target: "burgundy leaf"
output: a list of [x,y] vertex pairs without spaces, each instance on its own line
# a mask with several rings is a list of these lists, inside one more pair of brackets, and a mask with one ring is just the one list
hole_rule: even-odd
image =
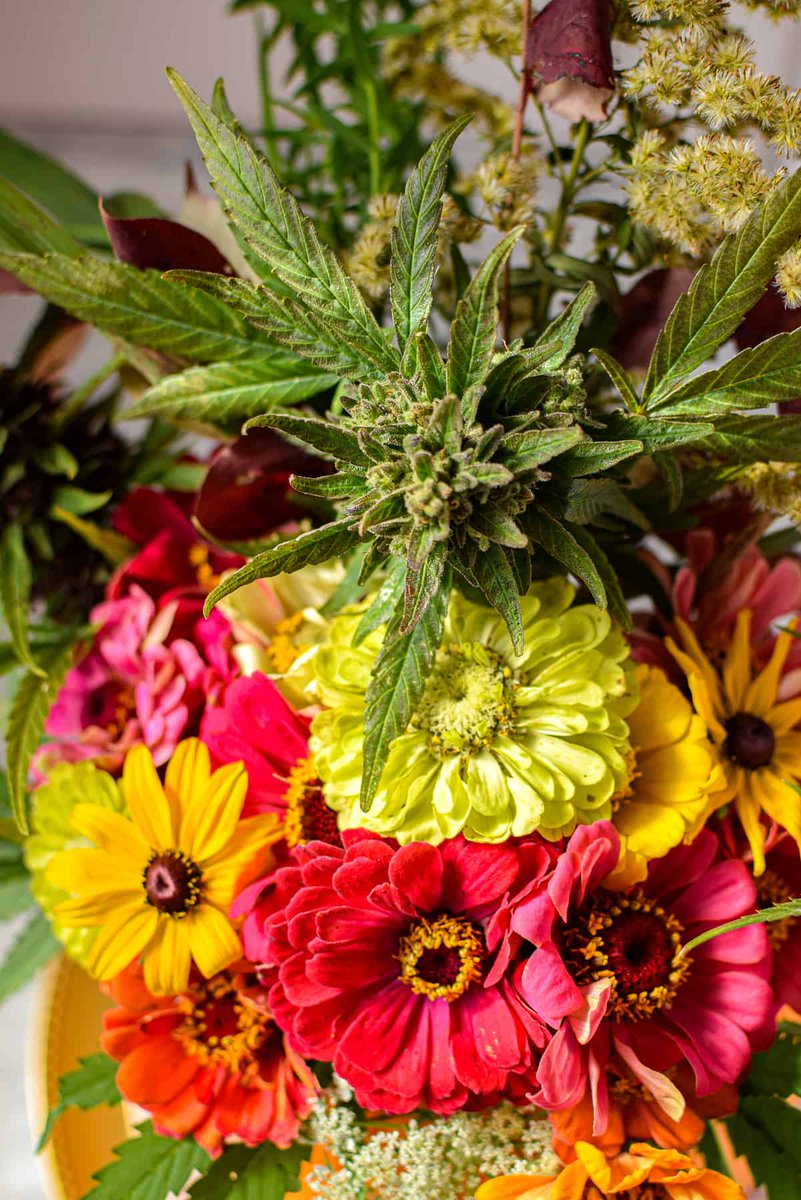
[[610,0],[551,0],[531,21],[527,32],[524,70],[540,103],[573,122],[585,118],[593,122],[605,119],[607,103],[614,93],[615,84],[611,44]]
[[120,260],[141,269],[151,268],[162,271],[174,269],[193,269],[221,274],[234,274],[230,264],[208,238],[180,223],[162,218],[121,218],[110,215],[105,209],[101,198],[99,207],[115,256]]
[[734,339],[739,349],[750,348],[777,334],[791,331],[801,326],[801,309],[791,309],[786,307],[782,298],[776,290],[770,288],[754,306],[746,316],[734,335]]
[[665,268],[651,271],[640,279],[621,299],[618,311],[619,323],[611,349],[616,358],[628,370],[645,370],[648,366],[658,336],[680,295],[687,291],[696,271],[690,268]]
[[255,428],[221,449],[214,459],[197,496],[195,515],[201,526],[220,541],[247,541],[265,536],[285,524],[308,514],[289,485],[290,474],[319,476],[331,473],[334,467],[325,460],[308,454],[281,438],[274,430]]

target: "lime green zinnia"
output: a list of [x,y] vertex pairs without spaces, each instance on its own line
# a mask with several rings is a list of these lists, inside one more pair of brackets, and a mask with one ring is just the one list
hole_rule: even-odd
[[46,870],[52,858],[63,850],[90,846],[89,841],[71,823],[72,814],[78,804],[97,805],[112,812],[125,813],[126,807],[121,788],[115,779],[88,761],[75,764],[58,764],[51,771],[47,783],[37,788],[33,794],[32,832],[23,845],[25,860],[31,875],[31,889],[36,901],[51,921],[54,934],[64,945],[70,956],[85,965],[97,932],[95,928],[69,928],[64,926],[54,912],[58,904],[70,897],[68,893],[47,879]]
[[424,696],[411,725],[392,745],[373,808],[365,815],[359,806],[365,692],[383,634],[379,630],[357,647],[351,645],[360,614],[348,612],[333,620],[327,641],[313,657],[317,697],[326,708],[313,721],[311,746],[329,805],[340,813],[340,828],[364,826],[405,843],[416,839],[436,843],[462,832],[470,840],[498,842],[538,830],[551,840],[570,833],[576,825],[610,817],[612,797],[627,784],[628,729],[624,718],[637,700],[626,641],[605,612],[593,605],[571,606],[576,592],[564,578],[535,584],[521,602],[526,651],[516,657],[502,619],[492,610],[453,595],[441,645]]

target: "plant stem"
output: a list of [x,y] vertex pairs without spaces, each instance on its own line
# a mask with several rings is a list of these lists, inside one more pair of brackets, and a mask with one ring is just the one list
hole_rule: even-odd
[[[592,126],[585,117],[580,123],[570,167],[563,179],[561,195],[551,226],[549,240],[549,254],[554,255],[560,250],[570,209],[575,196],[583,182],[579,178],[585,152],[591,138]],[[545,282],[541,285],[537,318],[539,322],[544,321],[547,316],[550,301],[554,288],[551,283]]]
[[[511,155],[513,161],[519,161],[522,148],[525,109],[529,91],[530,77],[526,69],[526,47],[531,15],[531,0],[524,0],[521,39],[521,59],[522,65],[512,144]],[[504,268],[503,282],[502,323],[504,341],[509,342],[511,330],[511,266],[508,258]]]
[[363,85],[365,94],[368,129],[368,157],[369,167],[370,197],[377,195],[380,190],[381,175],[380,152],[380,128],[377,95],[374,81],[370,79],[363,79]]

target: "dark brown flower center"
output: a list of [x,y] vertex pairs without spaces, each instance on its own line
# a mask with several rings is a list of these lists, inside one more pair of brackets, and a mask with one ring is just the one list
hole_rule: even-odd
[[759,717],[747,712],[739,712],[725,722],[727,736],[724,745],[724,750],[730,759],[739,765],[751,770],[768,765],[772,761],[775,745],[775,736],[769,724]]
[[317,774],[313,758],[309,757],[299,761],[290,771],[288,788],[284,796],[287,804],[284,833],[288,845],[292,847],[312,841],[320,841],[335,845],[342,845],[337,820],[337,814],[326,805],[321,782]]
[[222,974],[202,983],[193,981],[178,1003],[185,1019],[175,1032],[187,1051],[204,1063],[212,1063],[249,1076],[256,1073],[260,1062],[267,1060],[281,1042],[280,1030],[266,1013],[237,992],[230,975]]
[[432,999],[444,998],[449,1002],[459,998],[472,984],[481,981],[483,961],[486,949],[483,932],[478,926],[466,918],[447,915],[416,921],[400,941],[398,957],[401,967],[401,978],[416,993]]
[[175,917],[182,917],[200,902],[202,887],[202,877],[199,867],[181,851],[170,850],[153,854],[143,871],[143,885],[146,895],[146,902],[165,914]]
[[670,1004],[690,969],[691,961],[688,956],[680,958],[682,926],[677,919],[652,900],[640,895],[622,896],[612,893],[602,893],[595,897],[592,908],[582,913],[563,933],[566,965],[578,984],[583,985],[603,979],[612,980],[608,1012],[617,1020],[634,1020],[641,1019]]

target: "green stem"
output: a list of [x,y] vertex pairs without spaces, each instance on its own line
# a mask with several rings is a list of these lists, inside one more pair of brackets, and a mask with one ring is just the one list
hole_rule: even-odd
[[96,390],[107,380],[117,373],[127,361],[126,355],[121,353],[114,356],[79,387],[73,392],[60,408],[54,419],[53,425],[57,431],[64,429],[83,409]]
[[776,921],[794,917],[801,915],[801,899],[797,898],[726,923],[704,932],[683,945],[679,952],[679,957],[683,957],[695,948],[712,939],[723,934],[751,925]]
[[363,79],[363,84],[365,95],[368,130],[368,155],[370,196],[378,195],[380,189],[381,176],[380,151],[380,131],[377,93],[374,81],[370,79]]
[[[579,178],[585,152],[591,138],[592,127],[588,119],[583,119],[580,124],[569,171],[563,177],[560,199],[551,225],[549,239],[549,255],[555,254],[561,249],[562,241],[571,206],[576,194],[580,190],[581,182]],[[551,298],[554,288],[551,283],[546,282],[541,285],[537,318],[538,322],[544,322],[547,316]]]

